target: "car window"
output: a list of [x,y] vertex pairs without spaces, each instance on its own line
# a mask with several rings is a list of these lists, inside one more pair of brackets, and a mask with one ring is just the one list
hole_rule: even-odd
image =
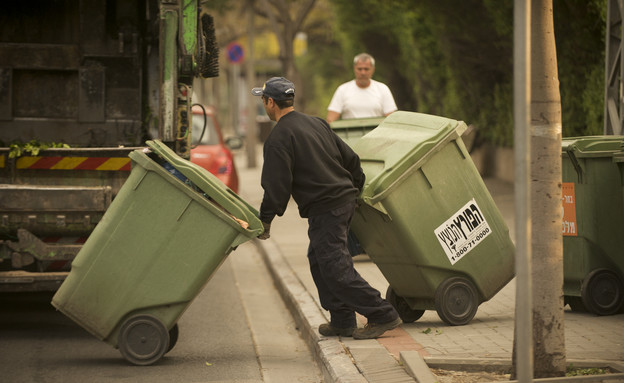
[[[215,130],[212,119],[210,117],[206,117],[206,128],[201,141],[200,145],[215,145],[219,144],[218,136]],[[192,121],[192,145],[196,145],[202,133],[204,125],[204,118],[203,114],[199,115],[195,114],[194,113]]]

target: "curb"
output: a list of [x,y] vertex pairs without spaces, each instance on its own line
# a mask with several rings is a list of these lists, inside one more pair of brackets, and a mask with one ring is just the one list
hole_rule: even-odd
[[431,371],[428,365],[418,351],[400,351],[400,357],[401,363],[405,366],[407,373],[415,379],[419,383],[436,383],[437,379],[436,378]]
[[325,383],[368,383],[354,364],[341,342],[336,338],[325,337],[319,334],[317,330],[319,325],[328,321],[312,297],[303,285],[285,259],[278,246],[270,239],[262,241],[255,239],[254,243],[258,248],[279,292],[299,327],[303,337],[312,351],[315,359],[321,368]]
[[[254,238],[253,242],[258,249],[269,271],[277,289],[294,319],[323,374],[324,383],[368,383],[369,381],[356,365],[351,354],[339,338],[325,337],[318,333],[318,325],[328,322],[323,311],[318,305],[289,265],[276,243],[270,239],[263,241]],[[500,358],[486,358],[423,357],[416,352],[404,351],[399,355],[406,372],[416,381],[426,383],[435,382],[437,378],[431,373],[430,368],[438,368],[461,371],[495,371],[511,367],[511,360]],[[585,382],[624,381],[624,364],[614,361],[568,359],[568,363],[578,367],[609,367],[616,373],[605,375],[538,379],[534,382]]]

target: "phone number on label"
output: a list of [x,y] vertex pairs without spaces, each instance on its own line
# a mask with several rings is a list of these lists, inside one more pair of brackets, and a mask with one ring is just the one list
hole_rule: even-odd
[[457,256],[461,256],[468,252],[472,247],[477,245],[481,239],[482,239],[490,232],[490,228],[486,226],[486,228],[476,235],[474,239],[466,243],[463,247],[459,249],[456,253]]

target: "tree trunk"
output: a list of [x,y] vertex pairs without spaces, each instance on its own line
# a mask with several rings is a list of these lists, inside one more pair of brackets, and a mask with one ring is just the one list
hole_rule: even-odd
[[302,89],[303,85],[298,71],[295,65],[294,46],[294,40],[296,33],[300,31],[305,20],[308,15],[313,8],[316,0],[307,0],[303,2],[287,2],[276,0],[262,0],[261,3],[262,8],[260,14],[268,18],[274,33],[278,41],[280,49],[280,53],[279,57],[283,72],[282,76],[286,77],[295,84],[296,90],[297,105],[301,110],[305,110],[305,101]]
[[535,378],[552,377],[565,375],[566,361],[564,333],[563,296],[563,255],[562,232],[561,177],[561,107],[554,33],[552,0],[532,0],[531,23],[531,134],[531,197],[532,237],[533,319],[534,369]]

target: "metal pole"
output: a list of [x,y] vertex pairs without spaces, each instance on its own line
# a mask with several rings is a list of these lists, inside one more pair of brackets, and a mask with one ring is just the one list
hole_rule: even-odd
[[178,15],[175,8],[161,3],[160,10],[161,15],[160,20],[160,78],[161,88],[159,134],[162,140],[173,148],[175,142],[177,131],[176,127],[177,93],[178,76],[177,69],[177,50],[176,37],[178,30]]
[[[257,112],[256,106],[257,99],[247,91],[247,148],[247,160],[248,168],[256,168],[256,162],[257,128],[256,116]],[[255,33],[253,0],[251,0],[248,9],[248,45],[246,63],[246,73],[247,85],[246,89],[250,89],[255,86],[256,78],[254,64],[254,49],[253,45]]]
[[516,304],[515,321],[516,369],[518,382],[532,382],[533,378],[532,290],[531,271],[531,224],[530,201],[530,112],[531,90],[530,86],[531,72],[530,64],[531,18],[531,0],[515,0],[514,5],[514,121],[515,205],[516,247],[515,267],[516,271]]

